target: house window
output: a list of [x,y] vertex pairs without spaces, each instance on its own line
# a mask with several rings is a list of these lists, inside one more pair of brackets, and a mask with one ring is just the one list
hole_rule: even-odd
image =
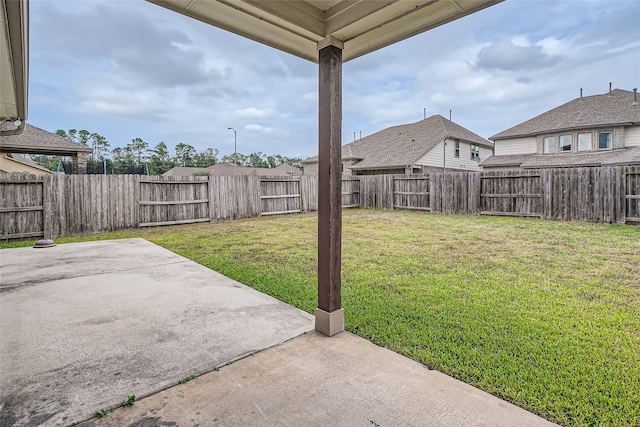
[[572,135],[561,135],[560,138],[560,151],[562,152],[571,151],[572,149]]
[[479,146],[477,145],[471,144],[470,147],[470,159],[475,161],[476,157],[479,157]]
[[582,133],[578,134],[578,150],[581,151],[591,150],[592,144],[592,134],[590,133]]
[[460,156],[460,141],[456,139],[457,140],[454,140],[455,149],[454,156],[457,158],[461,157]]
[[546,137],[543,139],[544,143],[544,153],[554,153],[555,149],[555,138],[553,137]]
[[599,132],[598,135],[598,149],[611,149],[612,147],[612,143],[611,132]]

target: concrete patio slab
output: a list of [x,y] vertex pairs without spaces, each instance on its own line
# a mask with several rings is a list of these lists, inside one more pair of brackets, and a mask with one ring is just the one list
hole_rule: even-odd
[[0,251],[0,425],[68,425],[92,418],[97,410],[119,404],[131,393],[139,397],[148,396],[178,383],[180,379],[193,374],[199,375],[227,362],[276,345],[313,329],[314,319],[311,315],[256,291],[198,264],[142,239],[67,244],[45,249],[23,248]]
[[425,366],[344,331],[330,338],[315,332],[311,332],[222,368],[219,372],[212,372],[187,383],[167,390],[109,414],[100,419],[89,420],[84,427],[131,426],[360,426],[364,427],[399,426],[462,426],[521,427],[548,426],[552,424],[524,410]]

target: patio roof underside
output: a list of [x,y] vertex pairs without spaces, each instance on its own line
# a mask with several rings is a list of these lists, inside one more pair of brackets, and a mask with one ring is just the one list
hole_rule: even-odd
[[342,58],[345,62],[490,6],[504,0],[147,0],[154,3],[185,15],[308,60],[318,63],[318,50],[329,44],[343,49]]
[[28,9],[26,1],[8,0],[0,0],[0,121],[8,118],[26,120],[27,116],[28,68]]

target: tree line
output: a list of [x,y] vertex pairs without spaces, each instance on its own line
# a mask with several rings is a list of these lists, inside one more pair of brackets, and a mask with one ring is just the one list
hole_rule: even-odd
[[[214,148],[208,148],[199,153],[192,145],[184,143],[177,143],[174,148],[175,155],[172,156],[166,143],[161,141],[153,147],[141,138],[135,138],[128,144],[123,147],[116,147],[112,148],[108,140],[102,135],[84,130],[71,129],[67,131],[59,129],[55,133],[60,136],[92,148],[92,152],[88,160],[88,171],[100,171],[103,166],[107,167],[108,173],[132,173],[127,171],[143,169],[151,175],[160,175],[176,166],[205,168],[220,163],[233,163],[236,158],[238,165],[256,168],[274,168],[283,164],[287,164],[302,169],[301,158],[288,157],[277,154],[273,155],[267,155],[261,152],[252,153],[247,156],[241,153],[224,155],[219,159],[219,150]],[[60,158],[55,156],[31,155],[32,160],[53,171],[57,170]]]

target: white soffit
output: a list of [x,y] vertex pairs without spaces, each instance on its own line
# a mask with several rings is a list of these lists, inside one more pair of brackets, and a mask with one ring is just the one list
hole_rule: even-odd
[[318,48],[330,44],[343,48],[343,61],[350,60],[498,3],[504,0],[146,0],[158,5],[308,60],[318,63]]
[[0,0],[0,120],[11,118],[19,118],[23,120],[27,119],[28,62],[28,34],[27,30],[28,18],[28,10],[26,1],[8,0]]

